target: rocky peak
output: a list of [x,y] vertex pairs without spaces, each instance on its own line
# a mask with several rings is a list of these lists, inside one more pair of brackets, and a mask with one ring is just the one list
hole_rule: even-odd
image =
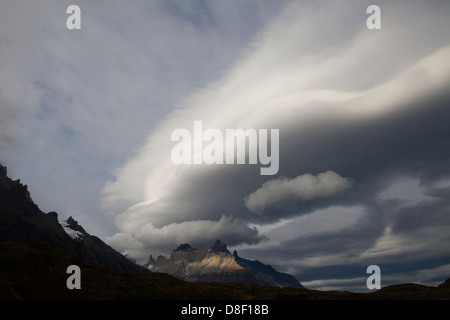
[[4,166],[0,164],[0,178],[4,178],[7,177],[7,167]]
[[164,265],[168,263],[170,261],[167,258],[162,255],[158,255],[158,257],[156,259],[154,264],[157,265]]
[[151,256],[145,266],[152,271],[158,272],[167,273],[175,277],[186,281],[203,282],[239,282],[266,285],[280,287],[295,287],[299,288],[303,286],[291,275],[279,272],[269,265],[265,265],[257,260],[253,261],[239,257],[235,249],[232,255],[225,244],[217,239],[213,246],[206,249],[194,249],[188,244],[183,244],[170,253],[170,258],[168,259],[160,255],[155,259]]
[[217,239],[215,243],[212,247],[210,247],[211,250],[217,252],[222,252],[231,254],[229,250],[227,248],[226,244],[222,242],[218,239]]
[[148,261],[148,265],[153,265],[151,266],[155,265],[156,261],[154,257],[151,255],[150,256]]
[[68,227],[73,230],[76,231],[80,232],[84,234],[86,233],[86,232],[81,225],[79,225],[77,221],[70,216],[66,221]]
[[179,245],[175,250],[172,251],[190,251],[197,250],[195,249],[188,244],[186,243]]
[[47,215],[48,216],[54,221],[52,222],[59,223],[58,220],[58,216],[57,212],[51,211],[52,212],[48,212]]
[[0,198],[8,202],[12,202],[16,204],[20,202],[24,202],[28,207],[32,202],[29,191],[27,185],[23,185],[20,181],[20,179],[14,180],[7,176],[7,167],[0,164]]

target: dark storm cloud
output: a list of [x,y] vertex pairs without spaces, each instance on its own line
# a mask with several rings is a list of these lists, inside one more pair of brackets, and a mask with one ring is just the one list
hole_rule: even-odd
[[[403,282],[416,282],[439,284],[449,276],[444,270],[450,263],[450,255],[445,244],[449,242],[450,218],[450,195],[448,187],[449,167],[449,132],[446,124],[450,121],[449,104],[450,94],[441,92],[416,102],[416,108],[392,118],[382,118],[358,131],[354,131],[342,140],[354,146],[358,153],[353,161],[351,152],[332,152],[336,164],[344,164],[332,168],[356,179],[355,185],[350,192],[334,202],[343,205],[361,204],[366,210],[364,215],[351,227],[332,232],[294,237],[278,244],[271,249],[267,248],[243,250],[243,255],[262,256],[280,267],[290,265],[292,270],[297,270],[298,278],[322,288],[346,286],[360,290],[364,288],[365,267],[375,263],[382,268],[385,279],[384,285]],[[324,163],[312,162],[312,171],[331,166],[326,157],[318,156]],[[300,203],[297,210],[302,213],[314,212],[314,205],[305,206]],[[330,139],[328,146],[333,146],[338,150],[345,150],[337,139]],[[352,285],[342,283],[336,279],[359,279]],[[314,283],[314,279],[330,279],[325,283]],[[315,258],[320,261],[308,265],[307,260]],[[326,203],[317,203],[317,207],[330,205]],[[431,271],[420,273],[420,269]],[[390,188],[398,184],[400,188]]]
[[438,92],[418,101],[414,102],[408,109],[373,120],[369,119],[356,123],[347,122],[343,118],[338,125],[330,124],[325,121],[309,132],[305,134],[308,138],[308,143],[303,144],[301,148],[296,147],[295,134],[285,143],[280,162],[284,165],[280,168],[281,174],[288,176],[295,174],[300,166],[305,172],[320,172],[328,168],[354,180],[356,186],[349,197],[360,199],[366,199],[368,195],[380,188],[394,175],[410,174],[419,175],[426,180],[449,175],[449,165],[450,145],[448,123],[450,116],[449,100],[450,96],[447,92]]

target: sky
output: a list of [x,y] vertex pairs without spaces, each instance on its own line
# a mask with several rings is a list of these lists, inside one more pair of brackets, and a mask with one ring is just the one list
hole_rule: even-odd
[[[89,233],[97,235],[117,250],[144,264],[149,255],[167,254],[183,242],[198,248],[210,247],[218,238],[245,258],[258,260],[294,275],[306,288],[366,291],[367,266],[378,265],[381,271],[381,285],[409,282],[437,285],[450,277],[450,95],[450,2],[443,0],[420,1],[228,0],[76,1],[0,0],[0,162],[8,167],[8,175],[28,185],[31,196],[44,212],[57,211],[61,221],[72,215]],[[182,128],[194,135],[194,121],[201,121],[204,132],[210,129],[225,133],[228,129],[278,130],[278,169],[273,175],[261,175],[262,164],[176,164],[170,156],[177,143],[171,139],[173,131]],[[81,29],[68,30],[66,8],[75,3],[81,10]],[[380,7],[380,29],[369,29],[367,8],[374,3]],[[207,140],[198,142],[204,149],[211,144]]]

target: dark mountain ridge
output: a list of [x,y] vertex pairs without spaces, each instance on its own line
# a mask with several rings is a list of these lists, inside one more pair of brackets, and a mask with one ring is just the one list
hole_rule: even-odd
[[[106,244],[99,238],[88,233],[71,217],[62,223],[66,226],[64,228],[58,220],[58,214],[55,212],[43,213],[31,198],[27,186],[22,184],[19,180],[12,180],[7,175],[7,168],[0,164],[0,241],[37,241],[46,242],[50,244],[63,249],[79,257],[84,262],[90,264],[94,264],[121,270],[149,270],[132,262]],[[79,235],[74,238],[70,236],[66,230],[75,232]]]
[[263,277],[266,275],[273,279],[274,283],[275,283],[282,287],[290,287],[303,288],[303,287],[294,276],[286,273],[279,272],[270,265],[266,265],[261,262],[257,260],[250,260],[239,257],[236,250],[232,253],[238,264],[251,272],[251,273],[259,275],[259,277]]

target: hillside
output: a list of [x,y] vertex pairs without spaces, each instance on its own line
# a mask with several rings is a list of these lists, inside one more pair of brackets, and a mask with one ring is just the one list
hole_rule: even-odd
[[[6,167],[0,165],[0,241],[39,241],[48,243],[65,250],[79,257],[84,263],[95,264],[121,270],[139,270],[144,271],[146,269],[128,260],[122,255],[106,244],[99,238],[88,233],[72,218],[63,222],[64,226],[58,220],[58,214],[55,212],[44,213],[40,209],[33,201],[28,191],[27,186],[22,184],[19,180],[13,180],[8,177]],[[72,236],[76,233],[76,237]]]
[[[321,291],[302,288],[286,288],[239,283],[195,283],[183,281],[163,273],[116,270],[97,265],[84,264],[80,259],[64,250],[44,242],[26,241],[16,241],[14,242],[0,242],[0,299],[15,300],[116,300],[199,300],[387,300],[450,300],[450,280],[436,287],[431,287],[412,284],[404,284],[388,286],[372,293],[355,293],[344,291]],[[73,264],[80,266],[81,272],[81,290],[69,290],[66,286],[66,281],[69,276],[66,272],[66,267]]]

